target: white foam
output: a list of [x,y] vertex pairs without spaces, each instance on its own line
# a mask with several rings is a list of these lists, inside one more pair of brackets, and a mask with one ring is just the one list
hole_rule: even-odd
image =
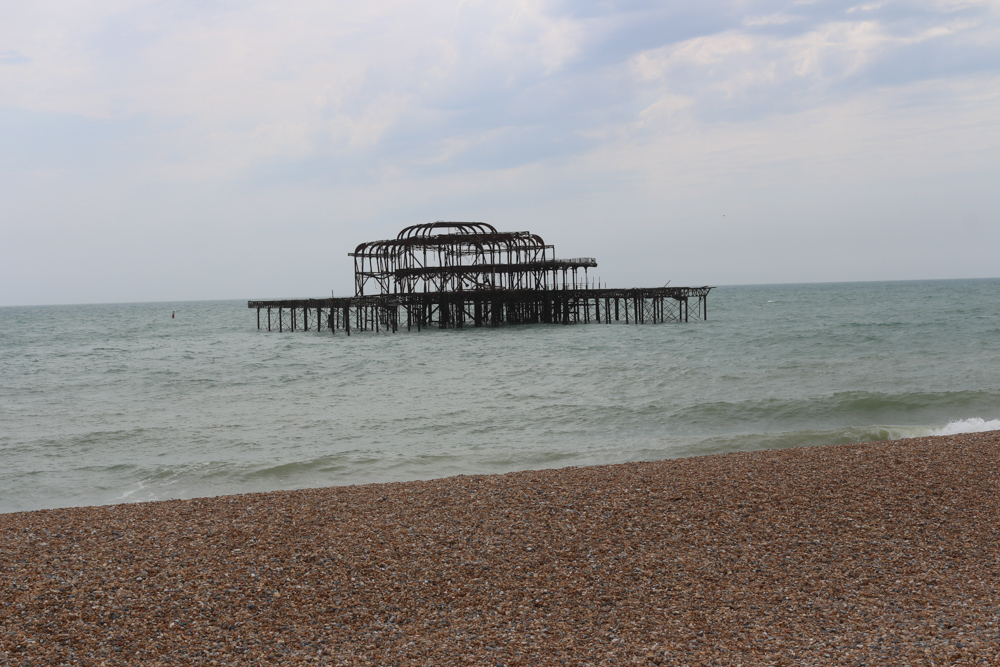
[[964,419],[966,420],[951,421],[942,428],[933,430],[931,435],[949,435],[1000,430],[1000,419],[986,420],[979,418]]

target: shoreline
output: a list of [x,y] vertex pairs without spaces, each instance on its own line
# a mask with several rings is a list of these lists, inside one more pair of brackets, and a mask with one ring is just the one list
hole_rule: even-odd
[[40,510],[0,515],[0,662],[14,664],[267,664],[303,661],[329,665],[469,664],[690,664],[999,663],[1000,650],[1000,431],[879,442],[732,453],[659,461],[116,505]]

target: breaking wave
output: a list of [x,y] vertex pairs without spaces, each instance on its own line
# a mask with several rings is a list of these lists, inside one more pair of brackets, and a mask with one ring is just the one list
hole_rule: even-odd
[[932,431],[932,435],[950,435],[991,431],[1000,430],[1000,419],[986,420],[975,417],[963,420],[951,421],[945,426]]

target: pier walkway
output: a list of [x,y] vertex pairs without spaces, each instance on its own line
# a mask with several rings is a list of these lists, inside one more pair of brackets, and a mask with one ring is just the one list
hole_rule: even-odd
[[553,323],[653,323],[707,320],[707,296],[712,286],[616,289],[601,288],[571,289],[507,289],[374,295],[334,298],[266,300],[248,301],[248,308],[256,309],[258,329],[271,331],[327,331],[349,334],[353,331],[394,332],[402,329],[482,327],[506,324]]

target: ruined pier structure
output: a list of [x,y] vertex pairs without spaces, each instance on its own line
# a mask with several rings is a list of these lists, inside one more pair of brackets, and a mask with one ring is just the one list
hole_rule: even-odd
[[712,287],[674,287],[615,289],[596,285],[587,272],[598,265],[594,258],[556,259],[553,247],[531,232],[501,232],[483,222],[437,222],[406,227],[395,239],[363,243],[350,255],[355,261],[355,297],[248,301],[248,307],[257,311],[257,327],[280,331],[310,330],[395,332],[403,327],[411,329],[538,323],[684,322],[707,319],[707,296]]

